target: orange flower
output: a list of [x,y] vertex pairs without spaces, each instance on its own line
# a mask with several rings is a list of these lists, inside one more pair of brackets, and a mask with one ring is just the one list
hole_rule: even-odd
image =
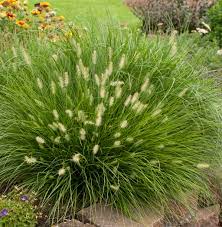
[[16,15],[10,12],[7,12],[6,15],[7,16],[9,20],[14,20],[16,17]]
[[2,1],[0,4],[4,6],[5,7],[9,6],[9,5],[17,3],[17,0],[4,0],[6,1]]
[[24,20],[18,20],[20,21],[16,21],[16,23],[18,26],[26,29],[30,27],[29,26]]
[[39,11],[39,10],[35,9],[31,11],[32,15],[38,15],[42,13]]
[[48,25],[44,23],[40,25],[39,28],[41,30],[45,30],[49,28],[49,25]]
[[5,1],[1,2],[1,5],[4,7],[8,7],[10,4],[10,2],[8,1]]
[[40,7],[42,7],[46,8],[50,6],[51,5],[47,2],[40,2]]
[[16,0],[7,0],[8,2],[12,4],[12,3],[16,3],[18,1]]

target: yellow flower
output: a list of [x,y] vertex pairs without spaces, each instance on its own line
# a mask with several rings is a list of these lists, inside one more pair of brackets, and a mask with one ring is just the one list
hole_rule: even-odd
[[55,18],[59,21],[64,21],[65,17],[63,16],[59,16]]
[[50,6],[51,5],[47,2],[40,2],[40,7],[42,7],[46,8]]
[[74,35],[73,34],[70,30],[70,32],[66,32],[65,35],[65,37],[70,38]]
[[16,24],[20,27],[25,28],[23,29],[28,29],[29,27],[29,25],[23,20],[18,20],[20,21],[16,21]]
[[42,13],[38,10],[36,9],[35,9],[31,11],[32,16],[33,15],[38,15]]

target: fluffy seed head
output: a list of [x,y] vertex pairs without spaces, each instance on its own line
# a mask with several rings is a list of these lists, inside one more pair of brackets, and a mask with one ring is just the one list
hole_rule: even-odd
[[53,122],[53,126],[56,128],[58,128],[58,124],[55,122]]
[[74,117],[73,116],[73,114],[72,110],[67,109],[65,112],[68,116],[70,118]]
[[115,191],[118,191],[120,187],[119,185],[110,185],[110,188]]
[[119,147],[121,145],[121,141],[117,140],[119,141],[115,141],[114,143],[114,147]]
[[108,78],[108,74],[106,73],[105,73],[101,75],[101,86],[105,86],[106,83]]
[[134,92],[134,96],[133,94],[131,101],[131,104],[133,104],[137,101],[139,97],[139,93],[137,91],[135,94]]
[[117,86],[124,85],[124,82],[122,81],[117,80],[119,81],[113,81],[109,84],[112,86]]
[[97,53],[95,49],[92,54],[92,63],[95,65],[97,62]]
[[69,76],[68,72],[66,72],[65,71],[64,76],[63,80],[65,81],[63,81],[64,87],[67,87],[69,83]]
[[104,86],[103,85],[100,89],[100,96],[101,98],[105,98],[106,94],[106,91]]
[[80,58],[82,54],[82,50],[80,45],[78,42],[76,45],[76,53],[78,58]]
[[128,125],[128,121],[127,120],[123,120],[125,121],[121,122],[120,126],[122,129],[127,127]]
[[108,76],[111,76],[113,72],[113,63],[114,62],[110,61],[108,66],[107,71]]
[[51,81],[51,91],[54,96],[56,92],[56,85],[54,81]]
[[86,138],[86,133],[85,129],[81,128],[80,131],[80,138],[81,140],[85,140]]
[[18,57],[17,56],[17,52],[14,46],[13,45],[12,50],[14,58]]
[[121,133],[119,132],[114,134],[114,138],[119,138],[121,135]]
[[117,85],[115,89],[115,96],[117,99],[121,97],[122,93],[122,89],[121,85]]
[[54,61],[58,61],[58,55],[57,54],[53,54],[52,57]]
[[95,156],[98,152],[100,147],[97,143],[93,148],[93,153]]
[[149,79],[145,79],[145,80],[141,87],[141,92],[145,92],[147,89],[149,85]]
[[154,117],[158,116],[162,111],[162,109],[158,109],[154,111],[151,116]]
[[78,77],[82,76],[81,75],[81,72],[80,67],[77,63],[76,68],[76,72]]
[[52,113],[53,113],[54,119],[57,120],[59,119],[59,115],[57,110],[54,109]]
[[96,73],[95,75],[94,78],[95,76],[95,81],[98,87],[99,85],[100,87],[100,79],[98,75]]
[[36,139],[37,143],[41,145],[45,143],[45,140],[41,137],[37,136]]
[[81,154],[79,153],[74,155],[73,154],[72,160],[74,163],[79,164],[81,159]]
[[141,102],[140,101],[136,101],[134,105],[132,107],[133,110],[136,111],[137,111],[137,110],[141,104]]
[[111,96],[109,100],[109,105],[110,107],[113,106],[115,98],[114,100],[114,97]]
[[37,84],[40,90],[44,89],[43,88],[43,83],[41,79],[39,78],[37,78]]
[[96,126],[99,127],[102,125],[102,116],[100,115],[98,115],[96,119]]
[[77,113],[77,117],[78,115],[77,120],[81,122],[87,121],[86,120],[87,117],[83,110],[79,110]]
[[33,157],[31,157],[25,156],[24,161],[28,164],[33,164],[37,162],[37,159]]
[[96,109],[97,115],[98,115],[102,116],[103,115],[105,111],[105,107],[103,103],[103,102],[99,104],[98,105]]
[[140,113],[146,109],[148,105],[146,104],[144,104],[140,102],[136,110],[137,113]]
[[119,64],[119,68],[120,70],[124,68],[126,60],[126,56],[127,55],[123,54],[120,60]]
[[86,125],[94,125],[96,124],[92,121],[88,121],[88,120],[83,123]]
[[133,142],[134,141],[133,137],[127,137],[126,141],[129,142]]
[[206,169],[210,167],[210,165],[206,163],[199,163],[197,166],[198,169]]
[[178,95],[178,97],[182,98],[183,97],[184,97],[188,90],[188,88],[185,88],[185,89],[181,91]]
[[70,137],[67,133],[64,138],[65,138],[66,141],[70,141]]
[[22,53],[24,60],[27,65],[31,65],[31,60],[30,56],[27,51],[23,48],[22,49]]
[[85,67],[84,68],[84,69],[82,73],[84,79],[87,80],[89,79],[89,68]]
[[79,62],[79,67],[82,75],[85,80],[88,80],[89,78],[89,69],[86,67],[84,65],[82,61],[82,59],[80,59]]
[[58,123],[58,127],[61,132],[64,133],[66,132],[66,128],[65,127],[62,123]]
[[132,95],[129,95],[124,103],[124,107],[125,105],[126,107],[130,104],[132,97]]
[[65,87],[64,82],[64,78],[62,77],[57,78],[59,79],[59,86],[63,89]]
[[58,174],[59,176],[63,176],[64,175],[66,171],[65,168],[62,168],[58,170]]
[[59,136],[54,139],[54,143],[59,144],[61,140],[61,137]]

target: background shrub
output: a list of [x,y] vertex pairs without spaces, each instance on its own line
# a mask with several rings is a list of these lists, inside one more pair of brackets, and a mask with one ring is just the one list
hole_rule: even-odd
[[185,60],[183,51],[175,52],[175,45],[170,41],[148,40],[134,31],[121,31],[115,29],[96,31],[92,27],[81,37],[54,45],[43,41],[39,42],[34,39],[23,47],[15,47],[14,51],[8,50],[0,76],[2,83],[0,91],[0,183],[20,184],[34,190],[38,194],[42,206],[49,208],[50,218],[55,221],[70,215],[82,208],[96,202],[106,202],[132,216],[131,208],[140,207],[156,208],[162,210],[172,200],[190,206],[187,201],[187,193],[196,192],[209,193],[205,168],[209,174],[220,160],[221,150],[221,138],[220,99],[211,81],[200,79],[201,72],[197,71]]
[[174,29],[181,31],[185,29],[193,30],[197,28],[200,24],[201,20],[206,14],[208,9],[215,1],[203,0],[192,1],[186,0],[175,0],[171,1],[167,0],[161,0],[157,1],[153,0],[125,0],[126,3],[138,17],[142,20],[143,24],[143,28],[145,32],[154,31],[158,29],[163,29],[164,31],[168,31]]
[[211,36],[217,40],[220,47],[222,47],[222,14],[222,1],[220,0],[219,0],[216,5],[212,7],[209,11],[208,16],[211,28],[212,29]]

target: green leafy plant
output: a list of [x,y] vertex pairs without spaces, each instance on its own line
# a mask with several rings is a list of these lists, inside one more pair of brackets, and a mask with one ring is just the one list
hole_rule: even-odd
[[222,47],[222,25],[221,27],[222,21],[222,1],[220,0],[219,0],[216,5],[212,7],[209,11],[208,16],[211,28],[212,29],[211,36],[217,40],[220,47]]
[[207,182],[208,175],[221,159],[221,112],[220,108],[221,99],[211,80],[202,80],[200,71],[196,71],[185,59],[185,51],[176,52],[173,40],[148,40],[136,31],[121,31],[115,27],[98,31],[93,27],[80,37],[53,45],[47,42],[27,41],[25,47],[14,47],[14,54],[9,50],[0,73],[0,81],[4,81],[0,88],[0,184],[18,184],[33,190],[38,194],[42,206],[48,208],[50,217],[54,222],[71,215],[82,208],[98,202],[108,203],[129,215],[133,215],[131,208],[146,207],[160,210],[167,208],[171,200],[190,206],[186,199],[189,192],[209,194]]
[[24,194],[21,190],[19,194],[18,191],[12,191],[9,195],[3,196],[0,199],[0,226],[4,227],[11,226],[17,226],[32,227],[36,226],[37,221],[36,220],[36,216],[35,211],[32,204],[33,203],[33,199],[31,195],[29,194]]

